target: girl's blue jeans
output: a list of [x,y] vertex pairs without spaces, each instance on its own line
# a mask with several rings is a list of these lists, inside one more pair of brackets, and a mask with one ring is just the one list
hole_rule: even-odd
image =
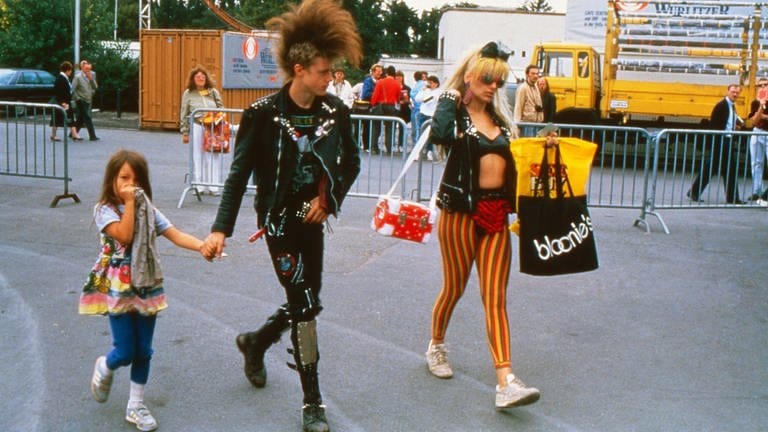
[[106,358],[107,367],[112,370],[122,366],[131,365],[131,381],[141,385],[146,384],[148,379],[151,357],[153,352],[152,347],[152,342],[156,320],[156,315],[144,316],[137,313],[127,313],[116,315],[109,315],[109,321],[112,332],[114,348],[109,352]]

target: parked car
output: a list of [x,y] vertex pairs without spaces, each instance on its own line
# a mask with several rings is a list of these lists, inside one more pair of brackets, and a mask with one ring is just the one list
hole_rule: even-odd
[[[45,70],[9,68],[0,68],[0,100],[7,101],[45,103],[50,102],[54,95],[54,88],[55,76]],[[24,108],[18,108],[14,111],[16,115],[24,115]],[[3,114],[7,110],[3,109]]]

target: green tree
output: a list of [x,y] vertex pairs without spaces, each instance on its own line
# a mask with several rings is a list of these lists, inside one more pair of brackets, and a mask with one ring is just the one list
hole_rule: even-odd
[[72,34],[74,23],[72,6],[69,2],[31,2],[23,0],[5,0],[5,6],[0,17],[0,64],[4,66],[37,68],[57,72],[59,64],[65,60],[72,60],[74,55]]
[[229,13],[232,15],[251,25],[255,28],[264,29],[266,21],[273,17],[277,16],[286,11],[286,2],[282,0],[242,0],[239,14],[235,13]]
[[405,55],[413,53],[413,49],[411,40],[411,36],[419,23],[415,10],[409,7],[401,0],[392,0],[387,3],[387,9],[384,15],[385,34],[384,39],[384,48],[388,54],[399,56]]
[[528,0],[518,9],[520,10],[535,13],[541,13],[550,12],[554,9],[549,4],[547,0]]
[[204,29],[226,29],[227,25],[220,20],[216,16],[207,6],[202,0],[152,0],[151,12],[152,28],[176,28],[185,29],[189,28]]
[[439,22],[443,12],[442,9],[433,8],[432,10],[422,12],[420,19],[414,30],[413,52],[424,57],[437,57],[439,30]]
[[[361,66],[361,76],[367,73],[371,65],[378,61],[381,53],[385,52],[385,42],[382,36],[385,32],[384,14],[381,8],[382,3],[378,0],[352,0],[343,2],[345,8],[350,11],[355,19],[361,39],[363,40],[364,54]],[[355,76],[352,73],[351,80],[359,80],[360,77]]]

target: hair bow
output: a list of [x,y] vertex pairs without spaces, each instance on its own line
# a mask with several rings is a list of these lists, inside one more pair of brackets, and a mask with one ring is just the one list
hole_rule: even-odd
[[484,45],[480,52],[481,57],[490,58],[495,58],[499,59],[503,61],[507,61],[510,55],[509,49],[500,42],[492,41]]

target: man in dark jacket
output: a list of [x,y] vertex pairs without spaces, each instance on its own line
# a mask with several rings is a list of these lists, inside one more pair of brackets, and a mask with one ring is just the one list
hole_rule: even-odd
[[325,93],[331,79],[332,61],[345,57],[353,65],[359,64],[362,46],[353,18],[333,0],[306,0],[268,23],[269,27],[280,31],[280,42],[277,51],[278,61],[288,81],[280,91],[257,101],[244,112],[237,136],[231,170],[225,185],[216,219],[204,248],[206,258],[220,256],[227,237],[232,235],[240,204],[251,174],[255,175],[258,193],[254,203],[260,233],[264,233],[276,274],[285,291],[287,301],[256,331],[237,335],[236,342],[245,359],[245,375],[254,386],[263,387],[266,382],[264,352],[290,327],[294,358],[304,394],[303,427],[305,431],[328,431],[319,387],[317,370],[318,354],[315,318],[322,308],[319,298],[323,257],[323,228],[329,215],[336,215],[346,194],[360,171],[359,149],[352,135],[349,109],[339,98]]
[[[707,186],[712,174],[720,174],[723,178],[725,188],[726,202],[730,204],[743,204],[738,195],[737,174],[738,170],[737,155],[732,152],[733,142],[733,136],[727,133],[711,135],[711,150],[705,156],[697,176],[686,195],[693,201],[699,201],[704,190]],[[716,104],[711,112],[709,129],[729,132],[735,131],[743,126],[743,122],[736,113],[734,103],[741,91],[741,87],[737,84],[730,84],[728,88],[726,97]]]

